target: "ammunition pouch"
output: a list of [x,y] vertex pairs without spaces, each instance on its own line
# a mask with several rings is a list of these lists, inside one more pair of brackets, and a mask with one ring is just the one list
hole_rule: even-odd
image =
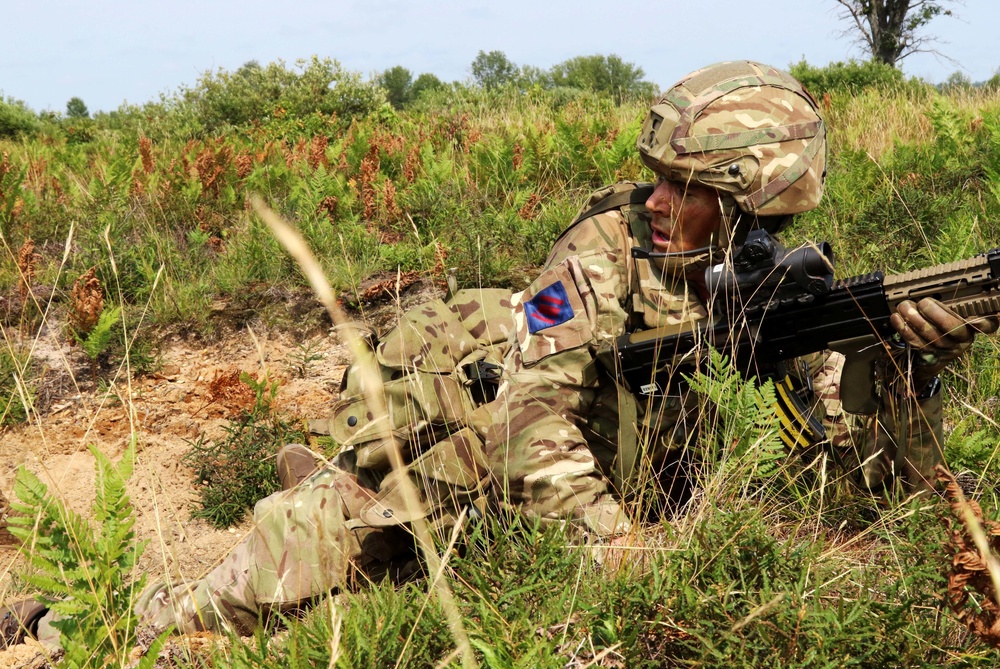
[[[369,403],[362,376],[353,365],[346,370],[340,399],[334,406],[326,426],[331,437],[342,447],[354,449],[358,467],[388,472],[375,499],[362,510],[360,521],[371,528],[414,521],[416,510],[406,510],[399,485],[401,476],[411,476],[422,497],[419,516],[433,515],[436,523],[445,525],[469,504],[478,508],[490,481],[480,436],[468,426],[473,410],[495,398],[513,325],[509,292],[501,290],[459,291],[448,303],[436,300],[407,311],[374,351],[386,414],[377,418]],[[406,472],[391,471],[390,451],[396,447],[407,465]]]

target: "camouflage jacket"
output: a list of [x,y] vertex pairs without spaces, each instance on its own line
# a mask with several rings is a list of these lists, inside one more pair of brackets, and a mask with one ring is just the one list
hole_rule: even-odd
[[[568,521],[585,531],[605,536],[622,532],[630,525],[619,503],[624,481],[615,480],[614,467],[619,441],[618,387],[596,360],[596,351],[625,332],[709,318],[707,307],[691,284],[660,271],[652,262],[633,259],[629,250],[636,246],[651,248],[651,233],[643,204],[632,204],[576,222],[557,240],[539,277],[522,293],[513,297],[516,344],[508,354],[498,397],[479,420],[494,481],[503,502],[546,521]],[[839,385],[843,362],[841,355],[825,351],[790,364],[811,391],[806,400],[826,431],[826,444],[860,484],[873,488],[898,474],[918,487],[928,480],[934,464],[940,461],[940,396],[920,403],[899,400],[887,382],[880,411],[871,417],[847,414],[841,410]],[[695,447],[694,435],[704,419],[705,404],[690,396],[683,402],[639,409],[637,430],[643,446],[642,461],[655,469],[675,449]]]

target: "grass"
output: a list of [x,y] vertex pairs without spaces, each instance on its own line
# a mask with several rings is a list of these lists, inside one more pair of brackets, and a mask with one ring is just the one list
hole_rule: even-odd
[[[116,122],[95,120],[89,139],[69,141],[55,124],[24,140],[0,140],[0,221],[5,260],[0,266],[4,344],[0,358],[5,423],[26,419],[22,401],[44,380],[25,347],[42,328],[41,315],[21,306],[17,249],[34,240],[33,286],[52,290],[53,301],[39,305],[51,323],[66,319],[72,284],[92,267],[111,306],[122,308],[130,350],[155,339],[149,332],[172,326],[208,334],[213,303],[234,303],[260,313],[275,289],[304,288],[306,281],[248,202],[254,193],[297,225],[336,291],[351,292],[374,271],[412,270],[436,279],[444,255],[463,285],[524,286],[588,191],[612,180],[644,176],[631,148],[643,104],[553,104],[542,95],[500,98],[470,94],[447,108],[426,106],[407,112],[382,112],[348,122],[286,116],[213,134],[190,133],[185,117],[126,109]],[[826,461],[784,463],[774,458],[773,437],[754,423],[756,392],[733,381],[717,400],[733,409],[715,429],[732,446],[700,469],[696,495],[681,514],[639,528],[623,548],[603,552],[574,545],[557,529],[497,516],[466,526],[458,546],[438,545],[446,581],[477,664],[493,667],[676,666],[993,666],[996,652],[978,643],[946,608],[944,505],[918,500],[883,501],[858,495]],[[995,95],[867,91],[856,97],[833,94],[829,110],[831,158],[827,195],[818,211],[803,216],[788,240],[829,239],[837,253],[840,277],[880,268],[895,273],[996,247],[1000,234],[1000,99]],[[440,592],[425,580],[399,587],[384,583],[326,599],[274,637],[262,633],[250,642],[223,638],[207,648],[190,640],[170,641],[173,666],[456,666],[461,663]],[[996,339],[979,338],[972,354],[948,373],[946,419],[948,460],[979,475],[983,503],[993,515],[997,506],[1000,374]],[[98,374],[123,378],[126,349],[110,343]],[[311,355],[304,349],[293,362],[304,375]],[[62,252],[72,223],[72,254]],[[273,314],[276,327],[296,327]],[[20,576],[3,586],[23,589]]]

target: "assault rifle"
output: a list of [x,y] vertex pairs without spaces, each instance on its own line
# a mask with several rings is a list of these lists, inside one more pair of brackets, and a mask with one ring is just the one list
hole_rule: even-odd
[[[850,413],[873,413],[879,405],[875,387],[875,367],[887,348],[903,348],[889,319],[901,301],[935,297],[966,319],[1000,314],[1000,247],[972,258],[896,275],[877,272],[837,281],[833,279],[833,254],[828,242],[787,251],[763,230],[752,232],[731,263],[712,266],[705,271],[705,283],[711,298],[712,317],[700,323],[668,326],[624,335],[598,355],[604,366],[624,381],[629,390],[640,398],[661,398],[676,394],[681,370],[692,367],[707,344],[730,357],[744,374],[780,380],[783,361],[830,348],[847,356],[841,383],[843,408]],[[634,258],[652,258],[656,255],[642,249],[633,249]]]

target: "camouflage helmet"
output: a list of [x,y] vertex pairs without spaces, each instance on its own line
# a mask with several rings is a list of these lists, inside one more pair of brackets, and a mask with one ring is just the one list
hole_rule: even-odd
[[698,182],[722,193],[724,206],[761,217],[780,217],[815,209],[822,195],[826,164],[826,131],[814,100],[799,82],[786,72],[753,61],[735,61],[714,64],[689,74],[676,84],[650,109],[636,144],[644,163],[656,173],[671,180]]

